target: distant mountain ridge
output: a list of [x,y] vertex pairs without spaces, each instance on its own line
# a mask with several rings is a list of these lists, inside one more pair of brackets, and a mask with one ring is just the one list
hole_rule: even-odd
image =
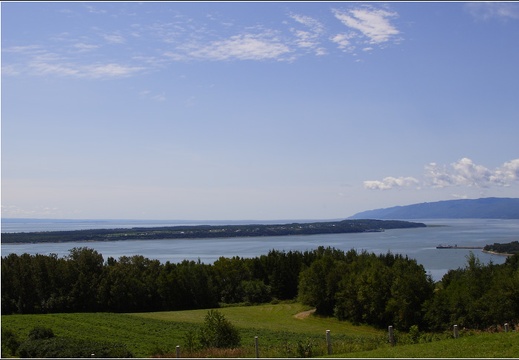
[[519,219],[519,198],[501,198],[489,197],[491,198],[469,199],[451,200],[421,203],[404,206],[397,206],[360,212],[348,218],[350,219],[437,219],[441,218],[448,219],[476,218],[483,219]]

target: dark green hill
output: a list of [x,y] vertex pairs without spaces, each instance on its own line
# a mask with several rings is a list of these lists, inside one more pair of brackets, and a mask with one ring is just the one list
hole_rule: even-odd
[[475,199],[451,200],[392,207],[361,212],[350,217],[350,219],[436,219],[440,218],[447,219],[475,218],[484,219],[519,219],[519,198],[481,198]]

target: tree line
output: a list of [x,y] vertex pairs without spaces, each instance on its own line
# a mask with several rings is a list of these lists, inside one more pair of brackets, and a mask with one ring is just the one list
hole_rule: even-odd
[[65,258],[52,255],[11,254],[2,258],[1,280],[2,290],[1,298],[2,314],[14,314],[72,312],[138,312],[217,308],[223,304],[264,303],[279,300],[297,300],[316,308],[318,314],[358,323],[368,324],[383,328],[391,324],[398,330],[407,330],[413,325],[425,330],[444,330],[455,324],[470,328],[484,328],[506,322],[513,324],[519,321],[519,255],[510,256],[502,265],[489,264],[484,266],[472,253],[467,259],[466,267],[450,271],[436,284],[416,260],[397,254],[388,253],[377,255],[363,251],[350,250],[346,252],[332,248],[320,247],[311,251],[285,251],[271,250],[268,254],[253,258],[223,257],[211,264],[185,260],[179,263],[163,263],[139,255],[105,259],[97,251],[87,248],[73,248]]

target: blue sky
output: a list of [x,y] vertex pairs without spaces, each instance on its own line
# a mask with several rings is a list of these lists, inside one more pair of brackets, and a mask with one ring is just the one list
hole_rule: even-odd
[[2,217],[225,220],[236,219],[342,219],[368,209],[460,198],[519,197],[519,3],[421,2],[86,2],[3,2],[1,6],[2,26]]

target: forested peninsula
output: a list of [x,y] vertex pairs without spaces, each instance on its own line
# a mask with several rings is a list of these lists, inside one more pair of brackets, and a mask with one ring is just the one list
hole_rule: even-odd
[[506,255],[510,256],[514,254],[519,254],[519,241],[513,241],[509,243],[495,243],[490,245],[486,245],[483,249],[484,252]]
[[296,223],[286,224],[272,224],[264,225],[260,224],[246,225],[211,225],[152,227],[136,227],[129,229],[99,229],[64,231],[27,232],[13,233],[2,233],[2,243],[33,243],[56,242],[101,241],[142,240],[173,239],[189,239],[212,238],[274,236],[303,235],[373,232],[393,229],[426,227],[424,223],[390,220],[376,220],[362,219],[360,220],[347,220],[328,222]]

